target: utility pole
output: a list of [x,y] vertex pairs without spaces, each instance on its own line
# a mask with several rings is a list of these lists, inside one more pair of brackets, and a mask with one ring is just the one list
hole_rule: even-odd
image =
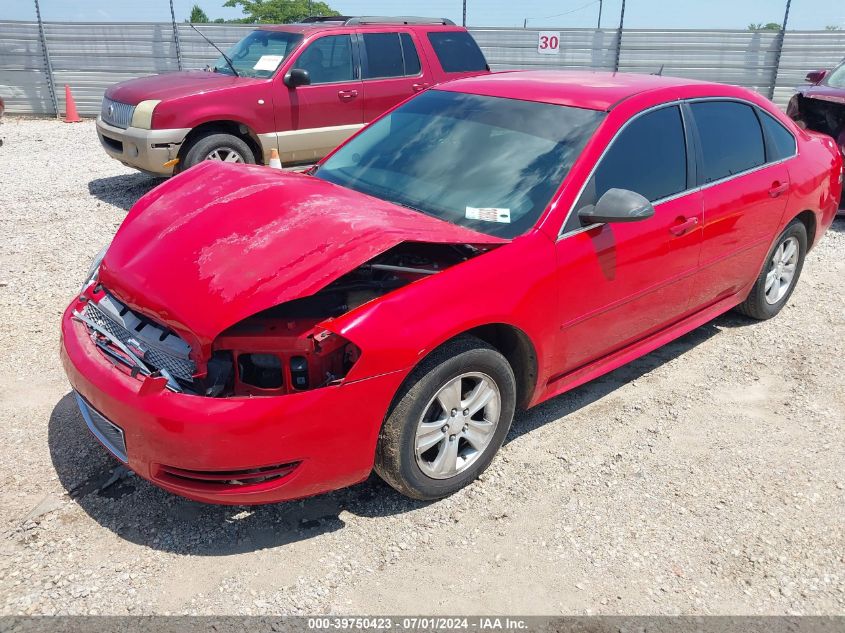
[[769,99],[773,98],[777,82],[784,41],[790,10],[791,0],[786,0],[785,12],[781,28],[778,35],[775,60],[774,68],[769,93]]
[[35,0],[35,6],[38,25],[39,33],[44,61],[47,84],[56,118],[60,118],[60,114],[57,96],[54,81],[53,71],[52,67],[42,20],[40,10],[39,1]]
[[617,37],[616,56],[615,58],[614,73],[619,71],[622,40],[624,21],[625,5],[625,0],[622,0],[621,6],[620,19]]
[[598,18],[597,25],[597,29],[601,29],[601,22],[602,12],[603,0],[599,0]]
[[463,5],[462,26],[466,28],[467,22],[467,0],[463,0]]
[[170,8],[174,41],[175,42],[177,67],[180,72],[183,69],[182,62],[181,45],[179,36],[178,27],[176,21],[173,0],[170,0]]

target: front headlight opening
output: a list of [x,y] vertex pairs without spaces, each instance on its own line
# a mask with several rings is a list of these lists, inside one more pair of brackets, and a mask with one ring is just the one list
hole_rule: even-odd
[[158,100],[146,100],[137,104],[134,109],[130,125],[135,128],[148,130],[152,129],[152,118],[155,107],[162,101]]

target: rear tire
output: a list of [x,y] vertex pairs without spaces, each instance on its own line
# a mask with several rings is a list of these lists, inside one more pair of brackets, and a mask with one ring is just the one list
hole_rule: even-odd
[[516,383],[511,365],[498,351],[476,337],[464,336],[448,342],[435,351],[414,370],[398,393],[380,434],[376,452],[375,471],[389,484],[400,492],[415,499],[432,500],[445,497],[464,487],[479,476],[489,465],[503,442],[513,418],[516,402]]
[[801,273],[807,249],[807,233],[805,225],[796,218],[790,223],[779,237],[766,257],[763,268],[746,300],[737,306],[736,310],[754,319],[765,320],[775,316],[788,301],[796,285]]
[[184,152],[184,158],[179,164],[179,172],[183,171],[205,160],[220,160],[224,162],[255,164],[256,160],[252,150],[246,142],[239,137],[226,133],[209,131],[200,135],[190,141]]

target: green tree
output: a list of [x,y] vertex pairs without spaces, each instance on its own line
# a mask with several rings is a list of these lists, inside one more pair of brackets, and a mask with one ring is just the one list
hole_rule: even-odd
[[223,7],[240,7],[246,15],[243,21],[258,23],[290,23],[299,21],[311,15],[332,16],[341,15],[325,2],[308,0],[227,0]]
[[192,9],[190,15],[189,19],[185,21],[192,23],[207,23],[210,21],[207,15],[199,5],[195,4]]
[[772,22],[770,22],[765,24],[761,23],[752,23],[747,26],[749,31],[780,31],[782,25]]
[[841,27],[837,25],[827,25],[823,28],[828,31],[836,31],[841,30]]

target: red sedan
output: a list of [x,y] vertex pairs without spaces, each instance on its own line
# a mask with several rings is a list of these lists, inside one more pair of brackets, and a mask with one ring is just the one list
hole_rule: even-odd
[[832,139],[802,130],[762,97],[741,88],[664,77],[598,73],[514,72],[460,80],[419,94],[365,128],[306,175],[205,161],[139,199],[62,319],[62,359],[87,424],[104,446],[139,475],[172,492],[205,502],[265,503],[307,496],[360,482],[374,469],[397,490],[422,500],[443,497],[470,483],[489,465],[508,432],[515,410],[535,405],[629,362],[733,308],[759,320],[774,316],[790,298],[806,256],[832,222],[838,205],[843,161]]

